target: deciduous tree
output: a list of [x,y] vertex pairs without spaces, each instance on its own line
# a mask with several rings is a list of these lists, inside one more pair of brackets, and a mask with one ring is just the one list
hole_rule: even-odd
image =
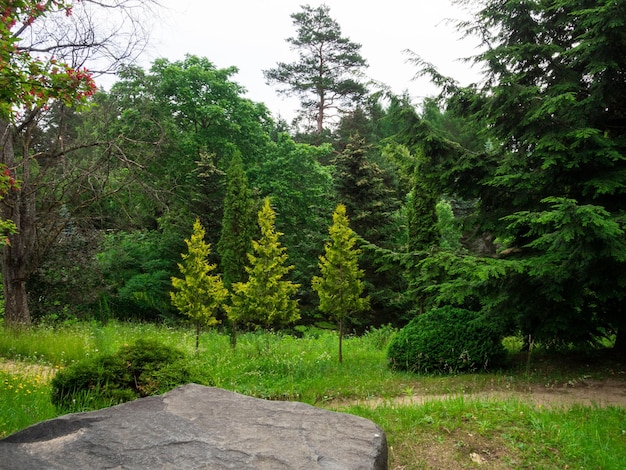
[[[69,219],[60,214],[69,207],[64,205],[86,180],[73,171],[68,172],[69,155],[81,145],[67,145],[58,134],[55,139],[37,140],[38,126],[46,127],[44,118],[51,103],[70,105],[85,103],[96,89],[86,65],[98,63],[97,72],[113,72],[122,60],[132,58],[144,38],[137,21],[123,37],[115,33],[121,31],[116,21],[93,21],[96,10],[106,9],[109,17],[117,12],[135,19],[134,12],[153,2],[102,0],[84,0],[77,4],[62,0],[45,1],[17,0],[3,7],[0,20],[0,141],[0,160],[21,183],[22,191],[9,193],[2,203],[2,216],[14,221],[18,232],[10,237],[11,243],[3,249],[2,275],[5,301],[5,322],[10,325],[28,325],[30,321],[26,283],[47,249],[62,232]],[[48,197],[45,205],[40,202],[43,193]],[[82,200],[80,206],[89,201]]]

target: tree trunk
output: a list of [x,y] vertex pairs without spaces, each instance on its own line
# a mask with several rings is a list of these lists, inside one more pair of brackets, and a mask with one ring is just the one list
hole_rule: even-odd
[[316,118],[317,133],[321,135],[323,131],[324,118],[325,102],[324,89],[318,91],[318,95],[319,99],[318,110]]
[[342,320],[339,320],[339,363],[342,363],[343,358],[342,355],[342,349],[343,329],[343,324]]
[[[29,160],[21,161],[22,171],[16,176],[21,180],[21,187],[19,191],[9,191],[0,204],[0,217],[14,221],[17,228],[17,233],[9,237],[10,245],[4,247],[2,255],[2,276],[5,305],[5,324],[12,327],[29,326],[31,321],[26,286],[27,279],[31,273],[31,269],[35,243],[35,219],[34,192],[28,187],[29,173]],[[0,144],[2,162],[12,172],[16,172],[17,167],[14,148],[14,138],[12,125],[6,121],[0,119],[0,130],[2,134]]]

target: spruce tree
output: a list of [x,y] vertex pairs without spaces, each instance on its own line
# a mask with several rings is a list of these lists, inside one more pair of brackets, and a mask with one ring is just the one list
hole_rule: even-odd
[[265,198],[262,209],[258,212],[258,221],[261,233],[260,239],[252,241],[253,253],[248,253],[249,265],[245,268],[248,275],[248,282],[238,282],[233,284],[232,305],[226,307],[229,318],[238,323],[261,326],[268,330],[273,327],[277,327],[294,322],[300,318],[298,303],[293,297],[300,286],[284,278],[294,267],[285,265],[288,258],[285,248],[281,246],[279,239],[282,233],[275,230],[275,212],[271,207],[269,198]]
[[201,326],[212,326],[218,323],[214,313],[220,308],[227,297],[228,293],[219,274],[210,274],[217,266],[209,264],[207,260],[212,248],[204,241],[205,229],[197,218],[193,227],[193,232],[190,239],[185,239],[188,249],[188,253],[182,253],[183,263],[178,263],[182,278],[172,277],[172,285],[176,291],[170,293],[173,305],[182,313],[187,316],[196,324],[196,350],[198,350]]
[[343,360],[342,345],[344,320],[350,315],[369,309],[369,297],[361,297],[364,289],[363,279],[364,273],[358,266],[359,249],[355,248],[356,240],[356,234],[350,229],[348,219],[346,215],[346,207],[339,203],[333,216],[333,223],[329,230],[331,241],[325,245],[325,255],[320,256],[320,264],[321,276],[314,276],[312,280],[313,289],[317,292],[320,300],[319,309],[328,315],[330,319],[337,322],[339,333],[339,363]]

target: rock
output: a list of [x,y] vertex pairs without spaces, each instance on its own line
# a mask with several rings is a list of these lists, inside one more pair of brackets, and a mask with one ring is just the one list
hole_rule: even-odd
[[113,407],[92,412],[71,414],[34,425],[0,441],[0,468],[23,469],[197,469],[277,470],[284,469],[387,469],[387,447],[385,433],[371,421],[351,415],[324,410],[299,402],[268,401],[249,397],[220,389],[190,383],[162,395],[144,398]]

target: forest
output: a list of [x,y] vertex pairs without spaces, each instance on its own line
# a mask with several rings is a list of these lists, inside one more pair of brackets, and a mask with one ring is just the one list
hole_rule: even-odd
[[[626,5],[623,0],[476,0],[472,20],[458,24],[459,33],[480,38],[481,50],[471,59],[484,72],[479,82],[464,87],[413,52],[409,56],[417,75],[429,77],[441,92],[417,104],[366,79],[367,62],[356,39],[344,37],[328,6],[304,6],[292,15],[293,37],[286,39],[299,58],[263,72],[268,83],[301,101],[298,116],[292,123],[274,117],[264,104],[251,101],[234,78],[237,67],[217,68],[208,57],[188,56],[178,62],[159,57],[147,70],[132,64],[142,45],[143,30],[97,32],[98,22],[81,21],[95,12],[84,5],[110,4],[130,19],[140,7],[132,2],[84,2],[17,0],[5,7],[0,22],[0,129],[3,325],[9,328],[87,320],[127,320],[175,324],[191,319],[198,329],[213,327],[232,333],[258,329],[299,331],[312,327],[358,335],[387,325],[400,329],[433,311],[441,316],[461,312],[450,323],[461,331],[474,321],[495,338],[514,336],[552,348],[609,344],[622,355],[626,350]],[[109,91],[96,87],[99,70],[118,75]]]

